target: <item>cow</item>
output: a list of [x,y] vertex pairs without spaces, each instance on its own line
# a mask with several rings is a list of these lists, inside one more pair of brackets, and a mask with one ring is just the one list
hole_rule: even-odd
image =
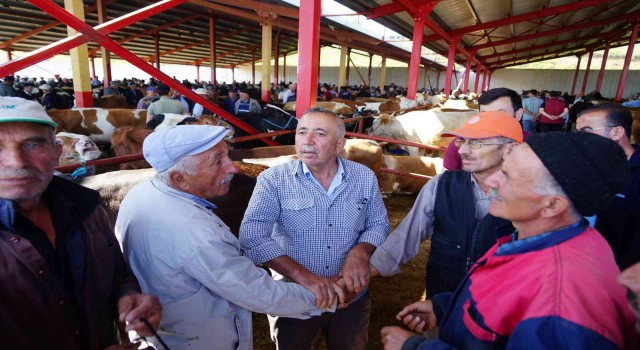
[[478,106],[477,102],[474,102],[462,99],[447,99],[441,106],[441,110],[457,110],[461,111],[472,110],[478,110]]
[[47,113],[58,125],[55,132],[68,132],[88,136],[90,140],[99,143],[109,143],[113,132],[117,128],[123,126],[128,126],[144,128],[146,124],[146,109],[114,109],[92,108],[79,108],[68,110],[48,110]]
[[62,152],[59,159],[59,165],[83,164],[88,161],[98,159],[102,153],[98,148],[95,143],[89,140],[88,136],[70,133],[62,132],[56,134],[56,144],[60,144],[62,147]]
[[[235,117],[248,124],[261,133],[265,133],[274,131],[291,130],[296,130],[298,120],[294,115],[289,113],[282,109],[268,103],[260,113],[240,113]],[[275,137],[275,141],[281,144],[294,144],[294,135],[292,134]],[[251,141],[240,143],[235,145],[235,147],[250,148],[264,146],[263,141]],[[243,136],[248,135],[243,129],[235,128],[236,136]]]
[[[134,154],[142,153],[142,145],[144,140],[153,130],[146,128],[136,128],[129,126],[125,126],[116,129],[111,138],[111,145],[116,156],[124,156]],[[160,114],[156,116],[162,116],[167,123],[158,125],[155,129],[169,126],[170,122],[174,125],[178,124],[195,125],[206,125],[223,126],[229,130],[227,138],[230,139],[234,136],[234,130],[232,126],[226,122],[213,116],[208,115],[204,115],[199,118],[188,117],[178,114]],[[138,161],[119,164],[121,170],[130,169],[137,169],[148,168],[149,164],[145,161]],[[168,118],[163,117],[168,116]]]
[[[403,173],[409,173],[425,175],[431,177],[444,172],[443,159],[438,157],[410,156],[400,156],[384,155],[383,160],[382,167],[388,169]],[[421,179],[383,172],[379,172],[377,176],[380,190],[384,197],[392,193],[417,194],[429,179]]]
[[[217,207],[214,211],[229,227],[234,234],[238,235],[239,227],[256,184],[256,176],[267,167],[233,162],[239,170],[231,182],[229,192],[223,196],[217,197],[210,200]],[[82,178],[78,181],[81,185],[99,191],[101,204],[105,209],[112,223],[116,220],[121,201],[131,188],[140,182],[153,178],[156,173],[154,169],[140,169],[136,170],[130,170],[116,171]]]
[[121,95],[106,95],[94,100],[94,104],[96,107],[108,109],[123,108],[128,108],[129,106],[126,97]]
[[[374,118],[373,125],[368,132],[371,135],[379,136],[401,140],[415,142],[434,146],[447,147],[450,140],[440,136],[441,133],[459,128],[465,123],[468,118],[477,113],[476,111],[452,111],[446,112],[439,109],[431,109],[424,111],[415,111],[397,116],[393,116],[384,114]],[[420,152],[417,147],[408,147],[409,154],[413,156],[418,156]]]
[[[351,107],[348,103],[337,102],[332,100],[327,102],[325,101],[317,101],[315,107],[318,108],[322,108],[333,112],[340,115],[352,115],[355,113],[356,107]],[[287,102],[283,107],[284,110],[287,111],[295,112],[296,108],[296,100],[291,102]]]

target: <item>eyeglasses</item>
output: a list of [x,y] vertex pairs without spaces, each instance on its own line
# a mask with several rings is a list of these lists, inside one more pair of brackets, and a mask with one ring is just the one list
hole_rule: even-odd
[[510,143],[512,143],[511,141],[498,143],[488,143],[478,139],[469,139],[459,138],[454,141],[455,142],[455,146],[459,148],[466,143],[471,149],[479,149],[484,145],[502,145]]
[[606,126],[604,127],[594,128],[588,127],[584,127],[578,130],[580,131],[592,133],[597,130],[608,129],[614,128],[610,126]]

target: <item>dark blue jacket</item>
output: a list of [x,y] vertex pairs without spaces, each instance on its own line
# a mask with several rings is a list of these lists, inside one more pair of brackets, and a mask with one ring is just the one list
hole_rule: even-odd
[[636,145],[635,150],[628,162],[632,176],[630,184],[624,192],[616,195],[612,203],[609,208],[597,216],[595,228],[603,235],[612,248],[617,263],[621,270],[623,270],[635,263],[640,261],[640,146]]

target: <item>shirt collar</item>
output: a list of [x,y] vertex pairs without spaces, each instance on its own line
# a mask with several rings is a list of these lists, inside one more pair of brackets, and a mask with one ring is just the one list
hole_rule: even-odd
[[553,231],[521,239],[517,239],[517,231],[513,231],[512,225],[506,225],[497,229],[496,234],[499,242],[502,242],[498,248],[496,255],[507,255],[520,254],[540,250],[557,245],[578,235],[585,231],[589,226],[587,221],[583,219],[573,224]]
[[[338,168],[336,173],[336,177],[340,177],[338,178],[343,179],[345,178],[345,173],[343,164],[343,160],[339,157],[337,157]],[[300,161],[303,174],[308,178],[313,177],[311,171],[306,164]]]
[[207,200],[189,193],[182,191],[176,189],[166,184],[160,179],[154,178],[153,181],[155,184],[160,186],[164,188],[166,192],[188,199],[200,206],[210,210],[218,208],[212,203]]

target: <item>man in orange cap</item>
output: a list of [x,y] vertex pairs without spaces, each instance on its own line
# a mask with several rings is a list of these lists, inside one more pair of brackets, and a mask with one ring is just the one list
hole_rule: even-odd
[[452,292],[464,276],[468,268],[488,250],[496,241],[492,231],[497,227],[507,222],[487,214],[490,201],[489,188],[485,183],[486,178],[500,169],[504,155],[508,153],[518,144],[523,142],[523,133],[519,122],[509,114],[497,111],[479,113],[472,117],[459,129],[442,135],[459,137],[456,142],[462,159],[463,170],[449,171],[434,177],[423,187],[412,209],[402,222],[377,249],[370,259],[372,273],[387,276],[400,273],[400,266],[417,255],[421,242],[431,238],[431,251],[426,273],[426,288],[428,297],[441,292]]

